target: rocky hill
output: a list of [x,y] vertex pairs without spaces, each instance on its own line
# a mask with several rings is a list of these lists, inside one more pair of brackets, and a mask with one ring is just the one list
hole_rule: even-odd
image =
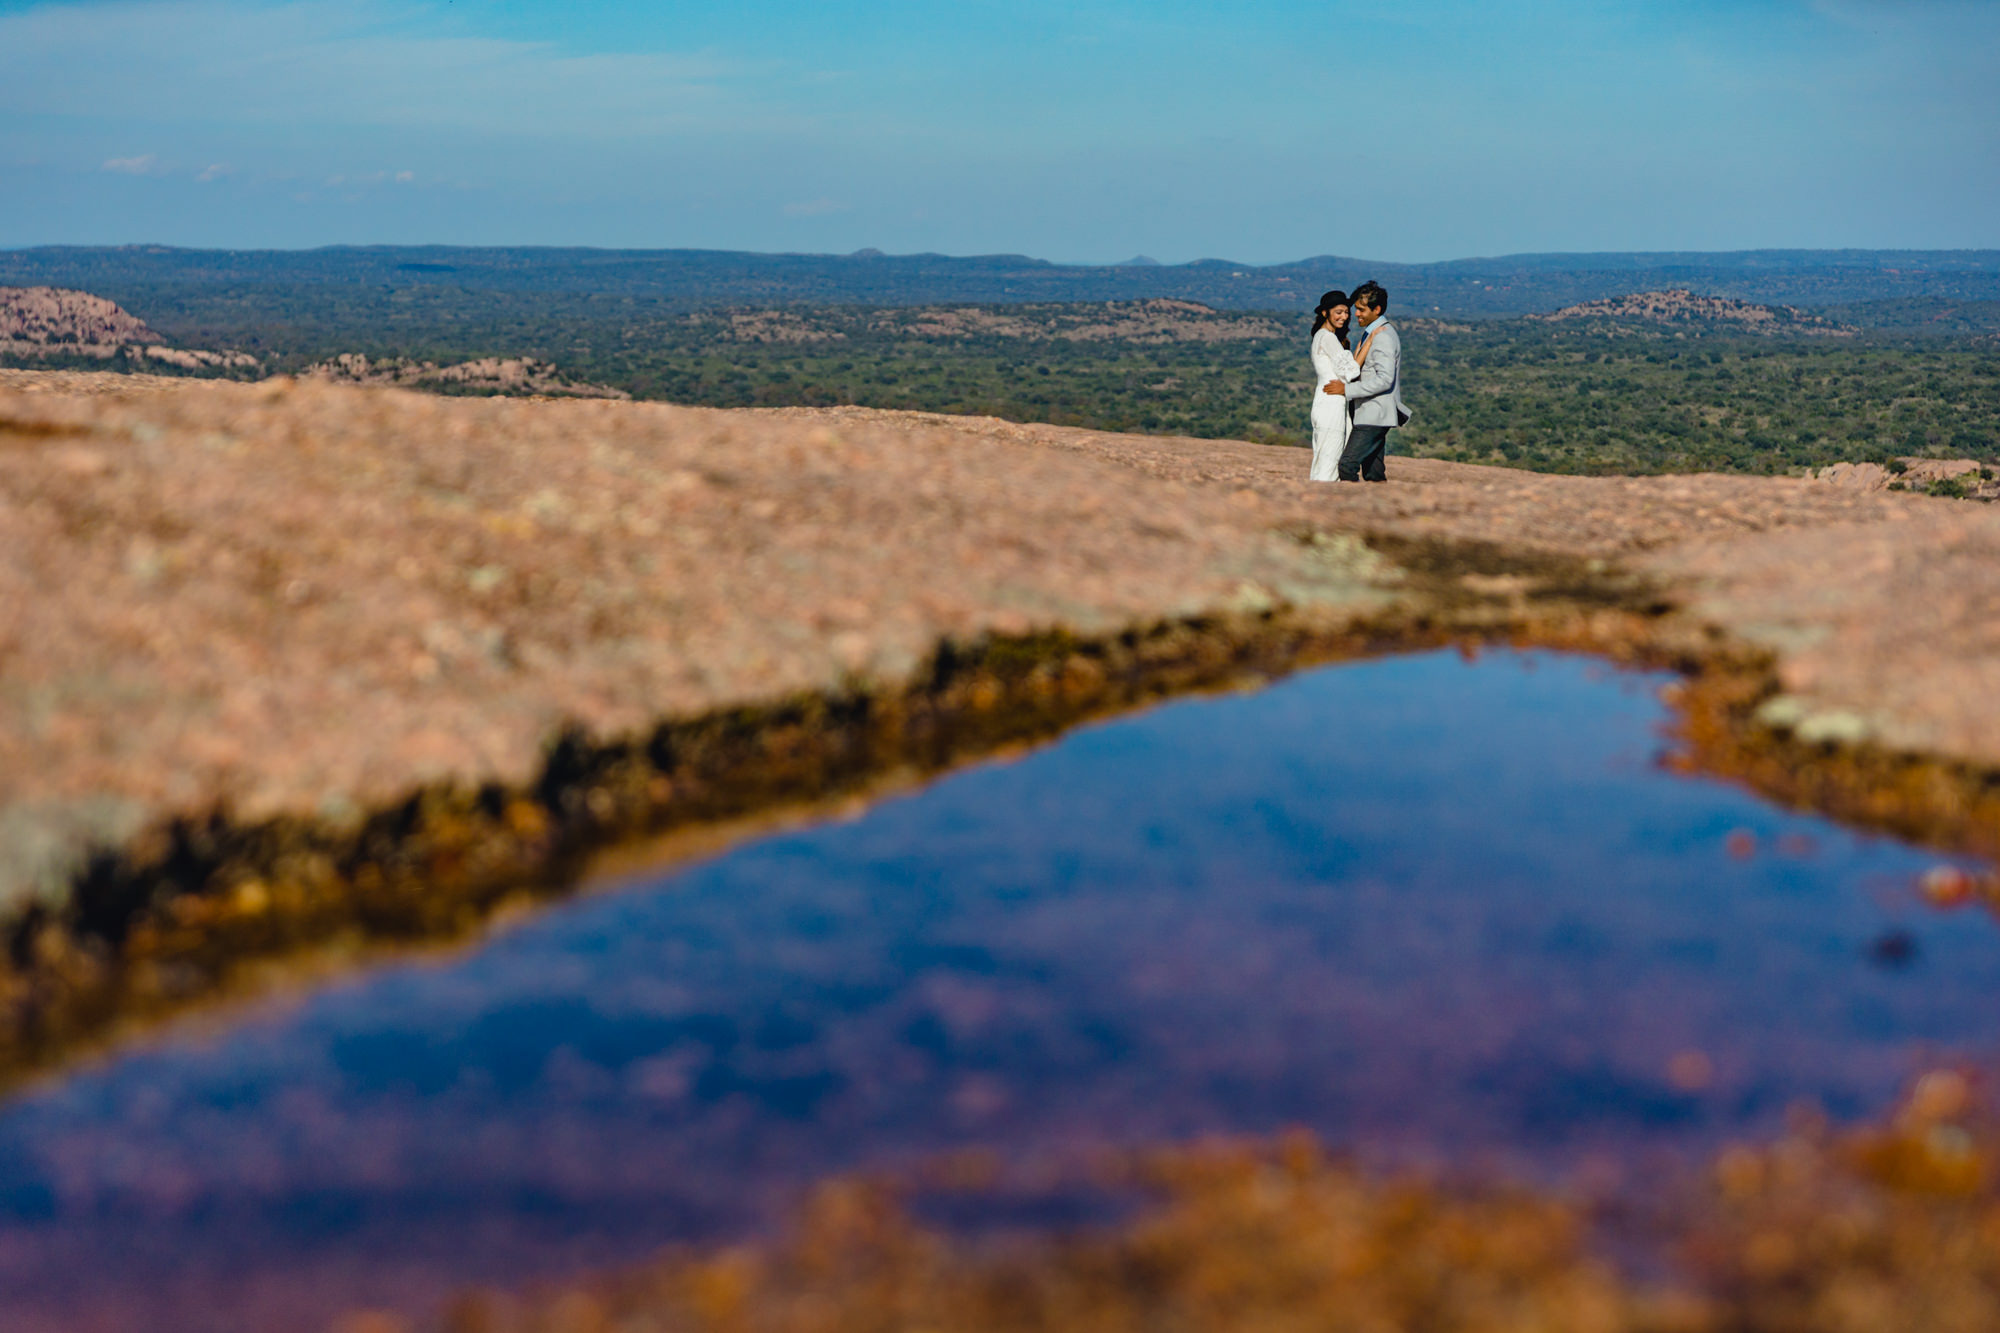
[[163,344],[165,340],[112,301],[84,292],[51,287],[0,288],[0,350],[19,354],[46,351],[109,357],[128,344]]
[[256,366],[255,359],[244,354],[169,347],[161,336],[113,301],[82,291],[38,285],[34,287],[0,287],[0,355],[35,357],[83,356],[108,360],[123,355],[135,360],[157,362],[186,369],[242,369]]
[[1577,304],[1526,318],[1546,322],[1585,320],[1635,320],[1659,323],[1680,323],[1730,326],[1746,332],[1849,336],[1859,331],[1852,326],[1840,324],[1790,306],[1770,306],[1724,297],[1700,295],[1686,288],[1636,293]]

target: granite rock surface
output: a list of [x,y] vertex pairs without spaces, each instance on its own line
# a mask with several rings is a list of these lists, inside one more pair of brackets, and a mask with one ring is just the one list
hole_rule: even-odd
[[1286,604],[1330,617],[1369,615],[1408,594],[1352,536],[1467,542],[1602,561],[1655,577],[1694,616],[1776,653],[1795,722],[1837,716],[1855,737],[1993,765],[2000,752],[2000,509],[1802,480],[1717,476],[1577,478],[1396,458],[1388,486],[1314,486],[1299,450],[851,408],[725,411],[606,401],[471,400],[282,380],[247,385],[75,372],[0,372],[0,901],[53,889],[85,845],[115,843],[165,815],[224,808],[243,818],[298,812],[338,818],[440,779],[527,781],[558,727],[631,734],[661,718],[908,675],[943,640],[1059,627],[1096,634],[1177,617]]

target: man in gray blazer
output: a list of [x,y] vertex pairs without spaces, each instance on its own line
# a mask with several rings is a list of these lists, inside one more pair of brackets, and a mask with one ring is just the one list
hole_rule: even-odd
[[1353,319],[1361,337],[1374,337],[1358,379],[1344,386],[1353,425],[1338,464],[1338,474],[1341,481],[1386,482],[1385,458],[1389,431],[1406,423],[1410,417],[1400,394],[1401,349],[1399,332],[1385,320],[1389,294],[1371,279],[1352,293]]

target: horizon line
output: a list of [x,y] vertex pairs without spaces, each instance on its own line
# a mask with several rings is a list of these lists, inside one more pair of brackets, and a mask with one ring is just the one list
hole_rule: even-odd
[[1767,257],[1908,256],[1983,260],[2000,263],[2000,248],[1820,247],[1761,247],[1725,250],[1635,250],[1525,251],[1418,261],[1373,259],[1327,253],[1266,263],[1207,256],[1180,262],[1152,261],[1142,254],[1126,260],[1097,262],[1052,260],[1015,252],[955,254],[933,251],[890,254],[869,246],[852,252],[736,250],[696,246],[631,247],[537,243],[476,245],[448,243],[342,242],[318,246],[288,247],[189,246],[147,242],[90,245],[59,242],[0,247],[0,255],[22,255],[51,251],[90,252],[138,252],[230,255],[305,255],[347,251],[429,251],[467,254],[530,251],[636,256],[696,255],[867,262],[923,260],[956,261],[1008,261],[1058,269],[1178,269],[1218,267],[1265,271],[1355,264],[1406,270],[1460,265],[1565,259],[1679,259]]

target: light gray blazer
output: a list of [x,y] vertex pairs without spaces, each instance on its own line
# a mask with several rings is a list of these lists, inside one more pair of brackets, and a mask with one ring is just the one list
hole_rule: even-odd
[[1385,320],[1377,331],[1359,378],[1347,384],[1346,395],[1355,425],[1400,427],[1410,419],[1411,413],[1404,405],[1400,393],[1401,347],[1399,332]]

